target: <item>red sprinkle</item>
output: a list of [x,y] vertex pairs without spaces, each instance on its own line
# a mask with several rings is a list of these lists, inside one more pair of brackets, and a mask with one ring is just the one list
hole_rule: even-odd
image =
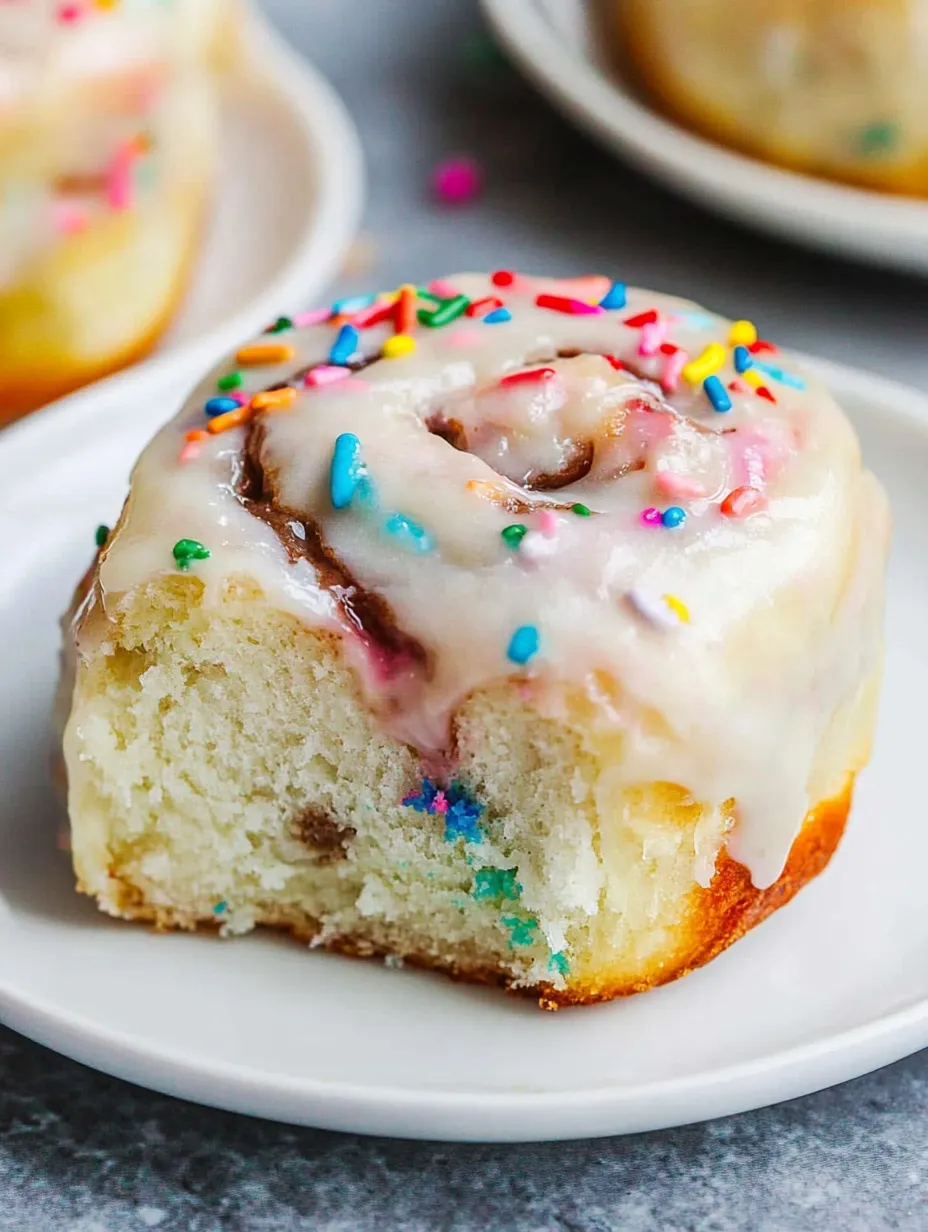
[[753,354],[770,353],[774,354],[778,353],[778,348],[771,342],[759,339],[748,347],[749,352]]
[[553,368],[545,367],[516,373],[500,378],[500,386],[511,386],[543,382],[555,379],[557,374]]
[[729,517],[741,518],[764,507],[766,500],[764,493],[758,489],[750,486],[743,486],[735,489],[726,496],[720,506],[722,515]]
[[503,301],[496,297],[490,296],[470,303],[466,310],[466,315],[471,318],[481,318],[488,313],[504,306]]
[[625,366],[623,362],[614,355],[610,354],[606,354],[602,357],[616,370],[624,370]]
[[355,328],[364,329],[380,323],[392,317],[396,310],[396,303],[377,303],[359,311],[350,318],[350,322]]
[[400,289],[399,297],[395,307],[395,332],[399,334],[411,334],[416,326],[417,320],[416,308],[418,300],[418,292],[416,288],[407,284]]
[[604,310],[598,306],[591,305],[584,301],[572,298],[547,294],[540,294],[535,299],[536,306],[571,315],[601,315]]
[[776,404],[776,399],[768,387],[764,386],[760,386],[755,389],[755,393],[760,397],[772,403]]
[[660,345],[660,351],[663,355],[670,356],[676,354],[679,348],[673,344],[668,342],[666,342]]
[[646,325],[658,323],[658,313],[655,309],[641,313],[629,318],[625,319],[624,324],[632,328],[641,328]]
[[506,270],[497,270],[491,276],[491,282],[494,286],[501,287],[511,287],[515,281],[516,276],[512,271]]

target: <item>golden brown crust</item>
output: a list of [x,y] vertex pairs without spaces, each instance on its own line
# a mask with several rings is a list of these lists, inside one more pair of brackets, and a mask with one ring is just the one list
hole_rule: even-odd
[[[850,777],[843,793],[810,809],[779,879],[766,889],[756,889],[746,867],[721,852],[710,887],[694,889],[674,954],[660,953],[649,970],[633,980],[611,977],[607,968],[586,981],[579,980],[562,989],[543,983],[527,986],[516,985],[512,973],[486,963],[464,961],[447,963],[425,953],[404,955],[403,962],[414,967],[440,971],[456,980],[495,986],[517,995],[537,999],[540,1008],[550,1010],[613,1000],[672,982],[710,961],[793,897],[806,884],[824,870],[841,840],[851,804],[854,776]],[[111,871],[116,913],[127,919],[151,923],[159,930],[217,929],[222,922],[214,917],[184,918],[144,902],[140,890],[120,879],[116,870]],[[262,926],[288,931],[296,940],[351,957],[384,958],[391,952],[361,936],[343,935],[318,942],[319,924],[308,917],[293,917],[263,918]]]

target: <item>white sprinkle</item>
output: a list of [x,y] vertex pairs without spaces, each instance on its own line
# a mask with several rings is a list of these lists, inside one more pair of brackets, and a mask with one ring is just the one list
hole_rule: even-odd
[[657,627],[667,630],[674,630],[680,628],[682,623],[678,615],[666,602],[662,597],[653,595],[639,588],[634,588],[625,593],[626,601],[636,613],[644,618]]

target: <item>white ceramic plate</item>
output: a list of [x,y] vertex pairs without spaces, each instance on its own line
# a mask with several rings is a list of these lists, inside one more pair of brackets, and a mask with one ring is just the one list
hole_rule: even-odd
[[362,160],[356,131],[339,97],[314,69],[292,51],[257,10],[248,7],[243,41],[248,61],[224,92],[221,137],[221,169],[213,213],[191,287],[177,319],[147,364],[150,371],[179,363],[196,372],[278,315],[314,300],[337,272],[359,223],[363,196]]
[[847,187],[779,169],[735,153],[682,129],[650,110],[604,61],[601,39],[594,33],[592,13],[596,0],[482,0],[485,14],[501,42],[534,81],[568,115],[630,161],[679,192],[738,221],[835,253],[923,274],[928,272],[928,203]]
[[898,523],[891,573],[884,703],[874,761],[862,778],[849,831],[829,870],[788,906],[706,968],[665,989],[611,1005],[549,1013],[497,992],[460,986],[440,977],[312,952],[285,938],[160,935],[103,917],[74,892],[68,857],[55,847],[57,809],[49,779],[50,707],[56,672],[57,618],[92,553],[95,525],[116,518],[130,464],[150,433],[173,410],[182,393],[176,378],[153,382],[144,370],[130,371],[15,426],[0,437],[0,644],[4,649],[0,723],[0,1014],[10,1026],[81,1061],[153,1088],[238,1111],[332,1128],[405,1136],[498,1140],[564,1138],[644,1130],[727,1114],[799,1095],[850,1078],[928,1045],[928,825],[925,818],[923,699],[928,693],[928,484],[928,397],[847,369],[823,368],[860,431],[866,455],[891,492]]

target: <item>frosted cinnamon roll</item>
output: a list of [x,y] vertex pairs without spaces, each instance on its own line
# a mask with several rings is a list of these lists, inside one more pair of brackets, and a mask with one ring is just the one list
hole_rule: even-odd
[[923,196],[928,192],[928,8],[925,0],[730,0],[603,0],[616,37],[646,86],[671,113],[710,137],[788,167],[886,191]]
[[210,192],[216,145],[216,103],[212,71],[230,34],[220,26],[230,7],[222,0],[143,0],[124,4],[30,0],[9,0],[0,6],[0,424],[142,355],[159,335],[183,289]]
[[316,946],[399,959],[530,993],[546,1007],[614,998],[668,982],[715,956],[823,869],[839,841],[872,734],[879,673],[888,515],[881,489],[861,465],[856,435],[828,391],[745,321],[729,322],[692,304],[597,277],[558,282],[498,271],[358,298],[294,320],[283,318],[208,375],[139,459],[119,524],[100,533],[100,553],[76,600],[66,634],[75,670],[64,745],[77,884],[108,913],[169,928],[281,926]]

